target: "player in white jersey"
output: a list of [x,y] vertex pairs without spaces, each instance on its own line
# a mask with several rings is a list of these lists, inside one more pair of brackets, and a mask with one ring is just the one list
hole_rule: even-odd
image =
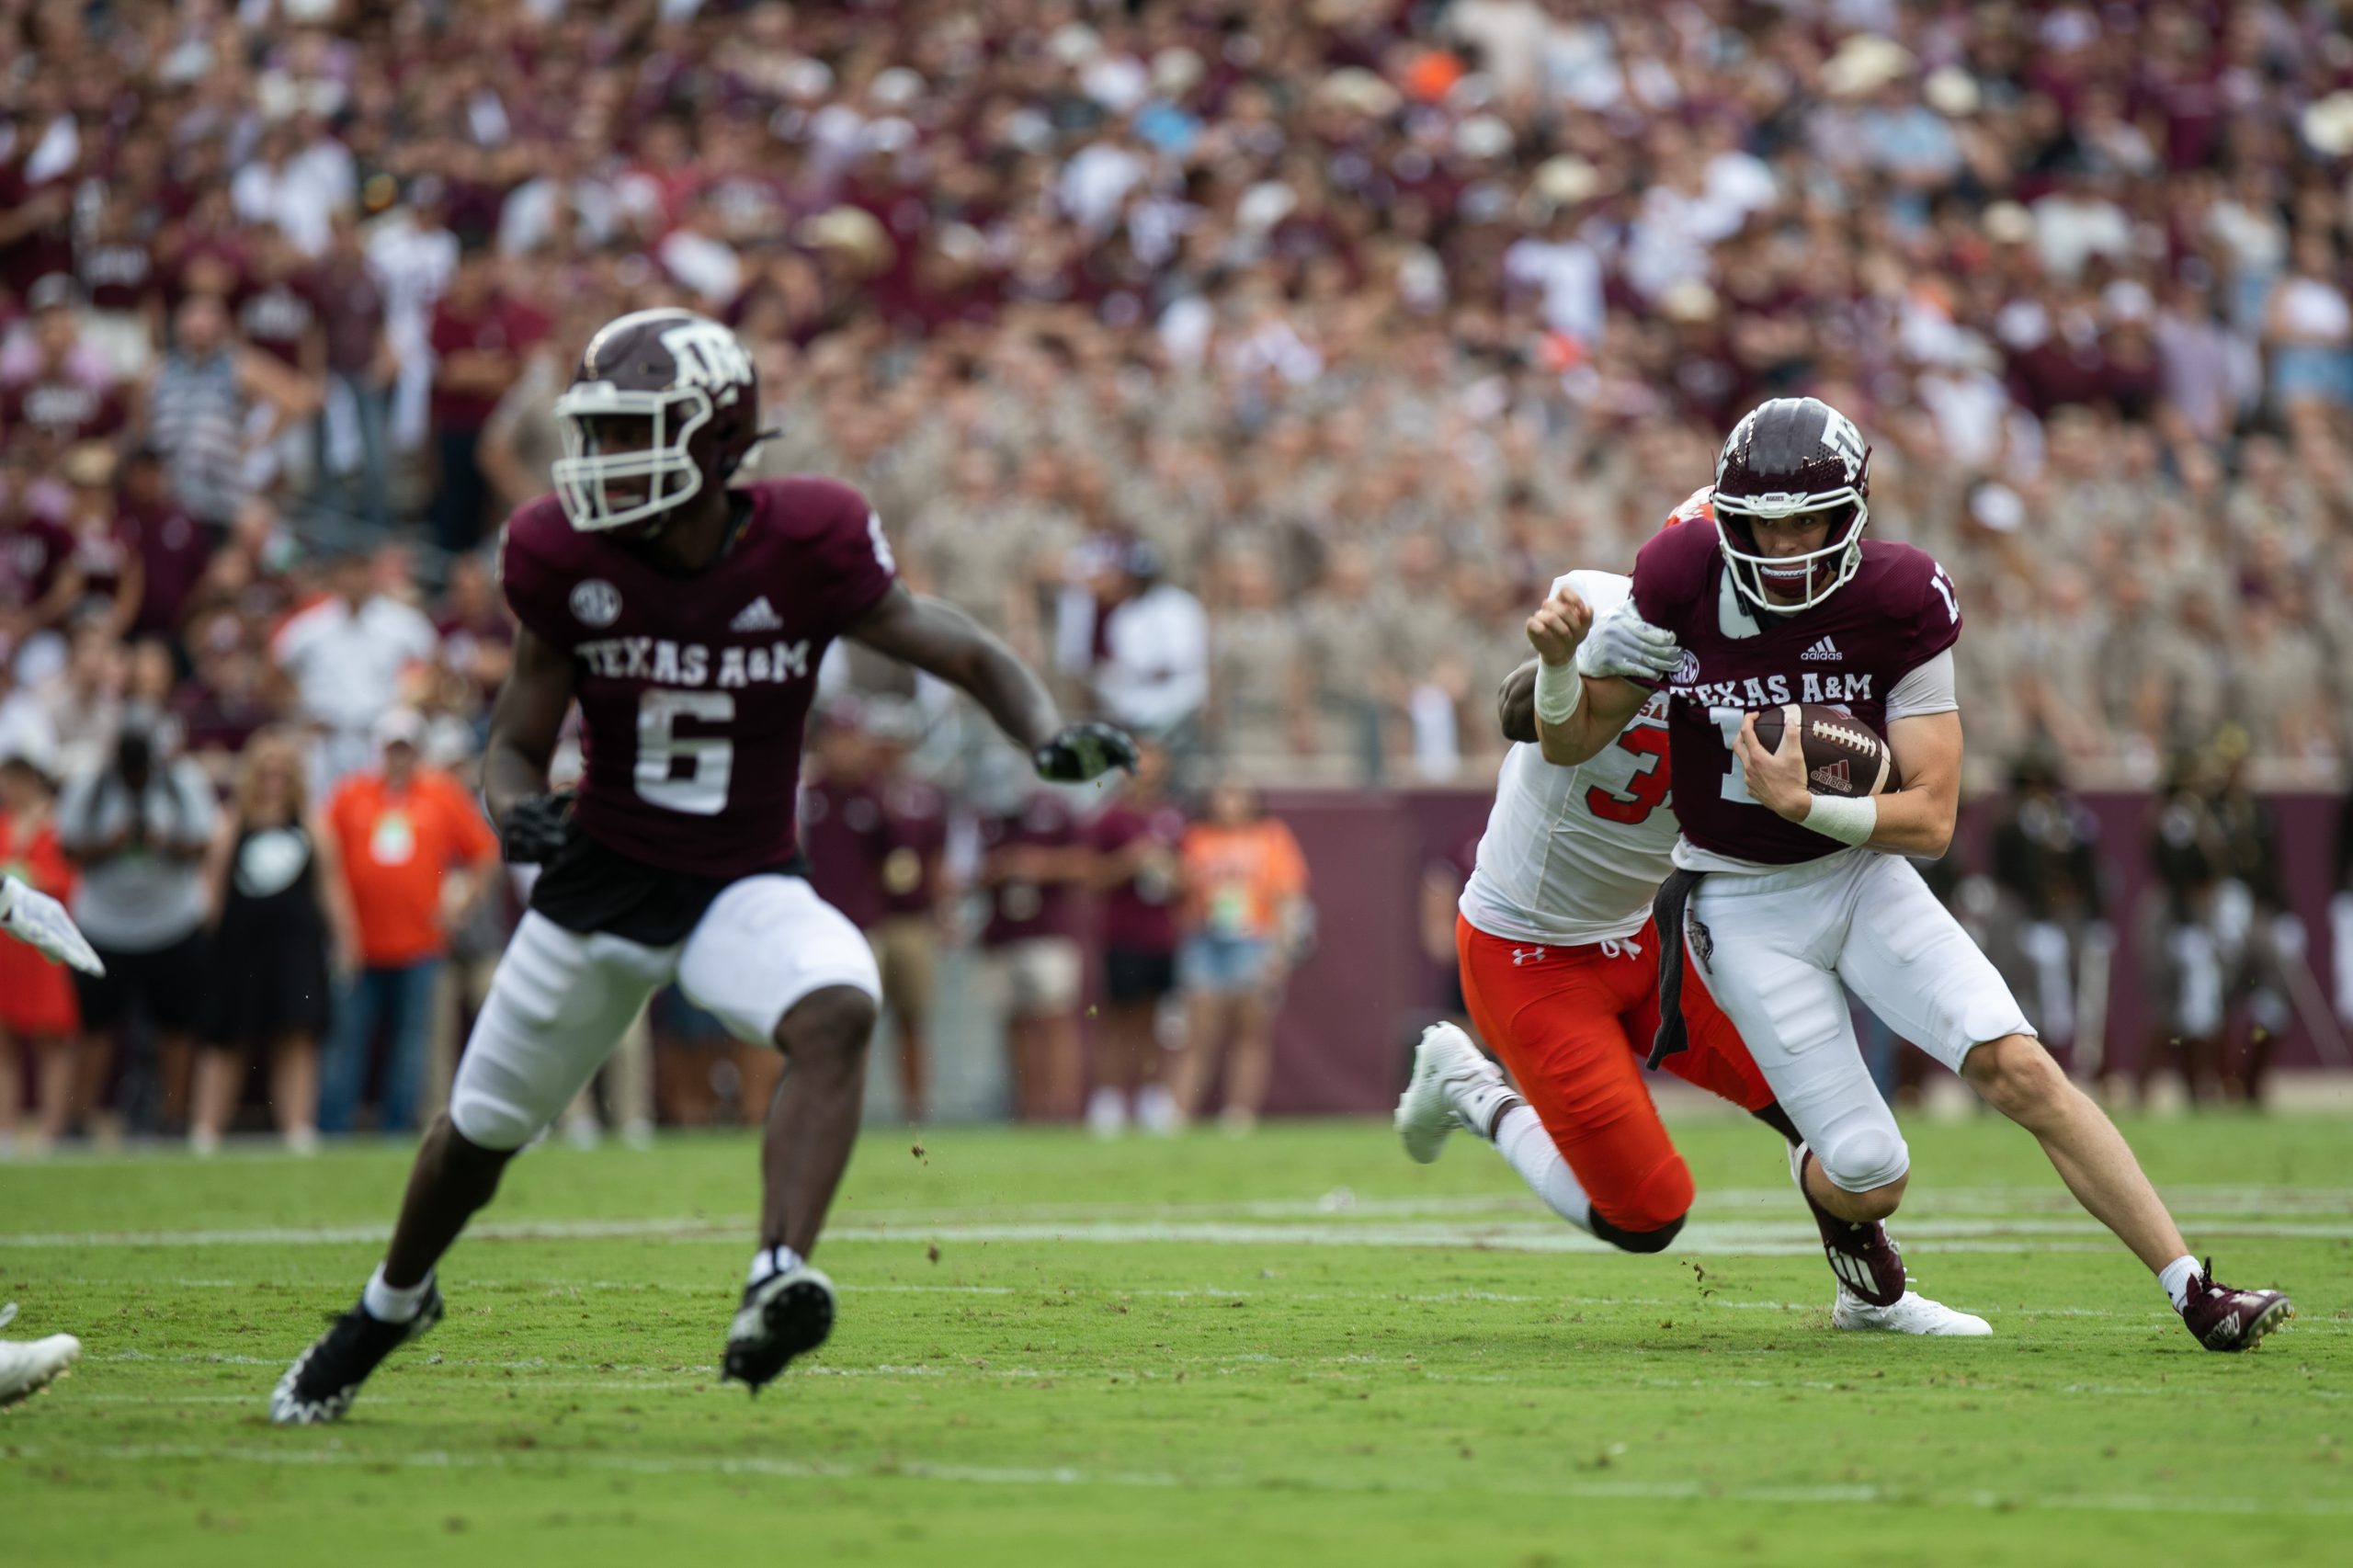
[[[1563,1220],[1628,1252],[1657,1253],[1680,1231],[1694,1196],[1692,1177],[1658,1117],[1642,1076],[1642,1061],[1657,1029],[1659,1004],[1652,900],[1669,871],[1678,827],[1671,805],[1664,696],[1632,720],[1610,746],[1574,767],[1548,764],[1535,744],[1532,664],[1506,684],[1502,723],[1512,739],[1474,869],[1460,899],[1456,948],[1472,1019],[1511,1071],[1516,1090],[1458,1028],[1441,1023],[1426,1033],[1396,1121],[1410,1155],[1433,1160],[1456,1125],[1488,1142]],[[1984,1320],[1951,1311],[1908,1290],[1900,1256],[1881,1227],[1823,1229],[1838,1293],[1833,1321],[1838,1327],[1974,1336],[1991,1333]],[[1685,986],[1682,1008],[1692,1049],[1667,1059],[1668,1070],[1749,1111],[1795,1142],[1798,1137],[1733,1026],[1700,985]],[[1581,570],[1556,581],[1596,617],[1582,656],[1596,674],[1664,675],[1628,607],[1631,583],[1623,576]]]

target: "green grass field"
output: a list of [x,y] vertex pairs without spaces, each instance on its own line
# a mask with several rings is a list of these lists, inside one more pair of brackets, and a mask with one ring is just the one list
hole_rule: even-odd
[[1655,1258],[1607,1254],[1550,1220],[1487,1150],[1461,1140],[1434,1168],[1406,1164],[1384,1126],[1329,1123],[1104,1145],[1074,1134],[964,1131],[865,1139],[820,1259],[845,1290],[835,1337],[756,1402],[715,1379],[716,1355],[749,1248],[754,1145],[737,1137],[668,1141],[654,1152],[540,1150],[512,1169],[500,1201],[444,1267],[448,1322],[388,1364],[341,1426],[280,1432],[263,1415],[267,1390],[378,1258],[406,1151],[0,1166],[0,1295],[25,1304],[16,1333],[78,1332],[86,1355],[75,1376],[0,1421],[0,1561],[11,1564],[417,1563],[999,1562],[2345,1562],[2353,1498],[2353,1123],[2217,1119],[2127,1126],[2193,1238],[2231,1280],[2290,1287],[2300,1320],[2248,1357],[2199,1351],[2143,1270],[2075,1210],[2024,1135],[1992,1122],[1911,1126],[1915,1177],[1899,1231],[1924,1289],[1993,1319],[1992,1341],[1899,1341],[1829,1330],[1830,1280],[1770,1136],[1741,1121],[1682,1124],[1702,1199],[1679,1244]]

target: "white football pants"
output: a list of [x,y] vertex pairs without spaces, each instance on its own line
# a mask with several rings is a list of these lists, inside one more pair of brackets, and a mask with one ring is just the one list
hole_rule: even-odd
[[1904,858],[1850,848],[1788,869],[1754,874],[1714,872],[1703,879],[1686,911],[1688,949],[1715,999],[1738,1028],[1768,1083],[1834,1183],[1849,1191],[1866,1191],[1895,1180],[1909,1168],[1905,1142],[1862,1060],[1844,986],[1850,987],[1893,1032],[1957,1072],[1973,1046],[2006,1036],[2035,1033],[2000,975]]
[[551,1122],[607,1059],[654,989],[675,981],[689,1000],[717,1017],[739,1040],[772,1046],[777,1025],[795,1004],[819,989],[847,984],[880,1001],[880,980],[871,949],[851,921],[822,900],[803,879],[770,874],[745,878],[722,892],[683,942],[655,949],[609,933],[574,934],[534,911],[527,913],[498,966],[452,1085],[450,1116],[458,1131],[481,1148],[518,1149]]

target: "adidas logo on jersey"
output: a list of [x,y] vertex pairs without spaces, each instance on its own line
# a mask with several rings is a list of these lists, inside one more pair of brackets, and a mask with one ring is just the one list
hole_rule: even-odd
[[1827,661],[1843,659],[1843,655],[1836,647],[1832,638],[1826,635],[1818,640],[1801,655],[1802,661]]
[[784,624],[765,596],[760,596],[737,614],[729,624],[729,629],[736,633],[780,631]]
[[1851,789],[1848,763],[1844,758],[1835,763],[1813,769],[1810,776],[1813,781],[1843,793]]

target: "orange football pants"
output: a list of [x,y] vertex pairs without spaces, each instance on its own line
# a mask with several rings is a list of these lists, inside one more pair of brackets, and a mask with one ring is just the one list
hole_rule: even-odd
[[[1688,1213],[1695,1191],[1689,1171],[1658,1117],[1643,1077],[1658,1023],[1656,931],[1649,923],[1631,939],[1576,947],[1551,947],[1493,937],[1458,916],[1457,945],[1462,986],[1472,1021],[1549,1132],[1601,1219],[1623,1232],[1649,1232],[1666,1226]],[[1687,965],[1681,995],[1690,1048],[1665,1060],[1666,1071],[1750,1111],[1765,1108],[1775,1098],[1732,1023],[1710,996],[1694,965]]]

